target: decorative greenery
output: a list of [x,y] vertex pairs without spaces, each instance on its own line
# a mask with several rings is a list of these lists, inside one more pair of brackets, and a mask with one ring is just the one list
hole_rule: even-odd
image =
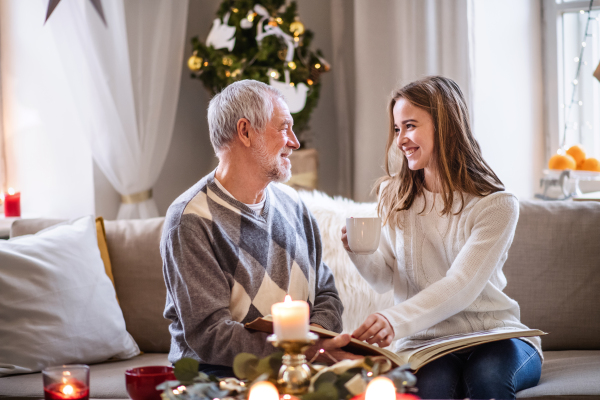
[[[174,372],[178,381],[167,381],[156,387],[163,391],[162,398],[166,400],[210,400],[224,398],[241,400],[247,398],[247,389],[257,382],[267,380],[276,384],[278,372],[282,364],[282,352],[276,352],[271,355],[261,359],[249,353],[241,353],[236,356],[233,367],[235,375],[240,379],[230,378],[221,379],[198,372],[199,363],[195,360],[187,358],[182,359],[175,364]],[[320,367],[314,370],[315,374],[313,378],[312,391],[301,396],[300,400],[332,400],[349,399],[362,392],[370,380],[381,375],[388,377],[393,381],[399,393],[405,393],[412,390],[416,383],[416,378],[410,371],[408,365],[389,371],[389,361],[382,362],[382,358],[374,358],[366,357],[362,360],[346,361],[340,362],[330,367]],[[419,399],[407,394],[406,399]],[[381,371],[388,371],[384,374],[380,374]]]
[[[293,114],[295,130],[301,142],[305,142],[302,133],[308,131],[310,115],[318,103],[321,84],[319,75],[329,70],[329,65],[325,60],[320,50],[312,51],[310,47],[314,35],[310,30],[306,30],[299,19],[296,1],[286,6],[286,0],[223,0],[216,15],[222,22],[229,13],[227,25],[235,28],[235,45],[231,51],[226,48],[216,49],[212,46],[208,46],[197,37],[192,38],[193,54],[188,61],[188,65],[192,71],[192,78],[200,79],[212,96],[229,84],[242,79],[254,79],[268,84],[271,76],[276,79],[284,76],[288,71],[291,85],[306,84],[308,88],[306,104],[303,110]],[[259,43],[256,39],[258,26],[262,19],[263,24],[279,28],[293,39],[296,46],[292,61],[288,63],[286,59],[288,48],[287,42],[277,35],[265,36]],[[254,11],[257,4],[268,10],[269,18],[265,19]]]

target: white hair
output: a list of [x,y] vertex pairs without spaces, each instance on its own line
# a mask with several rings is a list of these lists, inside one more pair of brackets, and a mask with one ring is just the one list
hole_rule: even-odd
[[242,118],[246,118],[254,129],[261,133],[265,131],[266,127],[272,116],[274,107],[272,102],[278,98],[284,99],[283,94],[277,89],[264,83],[254,80],[243,80],[232,83],[212,98],[208,108],[208,119],[210,138],[213,147],[217,155],[229,146],[237,133],[237,123]]

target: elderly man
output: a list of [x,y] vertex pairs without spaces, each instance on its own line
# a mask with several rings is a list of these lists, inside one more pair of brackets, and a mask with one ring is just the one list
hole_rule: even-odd
[[[336,289],[331,271],[323,262],[320,238],[316,221],[294,190],[282,184],[291,177],[290,153],[300,147],[292,128],[293,120],[281,92],[261,82],[245,80],[231,84],[211,100],[208,111],[210,138],[219,160],[218,167],[175,200],[167,212],[161,243],[161,251],[167,294],[164,316],[172,321],[170,331],[172,336],[169,360],[175,362],[185,356],[201,361],[200,371],[219,376],[233,376],[231,368],[235,356],[241,352],[248,352],[264,357],[275,350],[265,341],[267,334],[245,330],[244,324],[269,313],[274,303],[283,301],[286,294],[297,300],[309,301],[311,323],[339,333],[342,328],[341,316],[343,308]],[[338,349],[350,341],[349,335],[342,335],[317,344],[342,358],[352,357]]]

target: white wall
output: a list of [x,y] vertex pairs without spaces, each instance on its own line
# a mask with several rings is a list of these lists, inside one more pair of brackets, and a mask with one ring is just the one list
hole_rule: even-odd
[[[0,49],[4,128],[7,157],[7,185],[21,192],[21,208],[23,216],[34,216],[60,218],[71,218],[94,213],[93,181],[91,155],[87,142],[71,116],[76,110],[69,94],[65,92],[67,78],[63,72],[49,32],[43,25],[47,4],[47,0],[1,0],[0,5]],[[60,17],[59,6],[52,17]]]
[[543,104],[541,17],[541,6],[539,0],[475,0],[473,12],[474,22],[474,116],[474,133],[482,148],[484,158],[503,182],[508,190],[513,192],[521,199],[531,198],[538,189],[544,163]]

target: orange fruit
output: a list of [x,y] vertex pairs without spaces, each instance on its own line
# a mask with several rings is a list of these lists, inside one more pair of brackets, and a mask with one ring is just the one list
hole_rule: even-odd
[[572,170],[576,169],[576,162],[573,157],[569,155],[555,154],[550,159],[548,165],[550,169],[559,170],[572,169]]
[[598,159],[594,158],[586,158],[578,169],[589,171],[591,171],[600,172],[600,162]]
[[571,147],[565,152],[569,155],[572,156],[575,161],[577,166],[579,167],[583,162],[586,158],[586,154],[585,151],[581,145],[575,145]]

